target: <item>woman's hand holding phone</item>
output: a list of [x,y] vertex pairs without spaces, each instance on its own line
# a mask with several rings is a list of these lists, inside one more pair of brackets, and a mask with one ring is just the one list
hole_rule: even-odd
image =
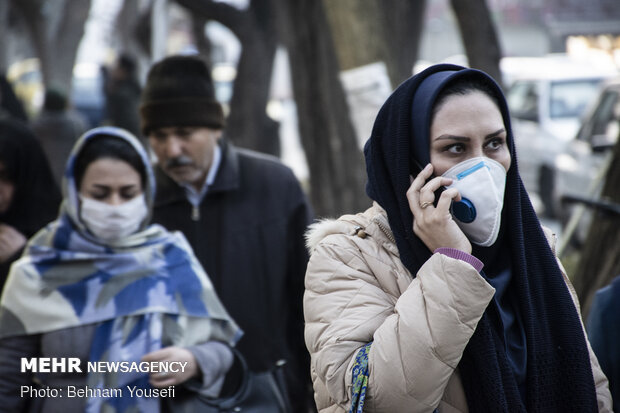
[[434,194],[443,186],[452,184],[452,179],[439,176],[431,179],[433,172],[432,164],[428,164],[413,180],[406,194],[409,202],[409,206],[414,216],[413,225],[413,231],[425,244],[432,251],[441,247],[454,248],[471,254],[472,250],[471,243],[453,219],[450,213],[450,205],[453,200],[458,201],[462,198],[456,188],[448,188],[442,191],[437,201]]

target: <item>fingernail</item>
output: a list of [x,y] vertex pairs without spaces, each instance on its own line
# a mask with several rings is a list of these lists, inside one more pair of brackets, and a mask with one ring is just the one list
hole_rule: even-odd
[[431,168],[431,163],[428,163],[425,167],[425,168],[423,169],[428,170]]

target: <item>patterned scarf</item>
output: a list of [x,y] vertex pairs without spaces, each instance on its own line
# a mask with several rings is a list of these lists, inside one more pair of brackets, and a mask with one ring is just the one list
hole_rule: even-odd
[[[438,93],[451,79],[462,76],[472,76],[486,83],[497,95],[507,134],[512,161],[507,177],[502,223],[504,235],[491,249],[475,248],[473,253],[485,263],[485,268],[508,266],[511,270],[512,282],[509,293],[514,295],[525,330],[527,358],[526,401],[521,397],[515,377],[508,361],[495,305],[489,305],[466,348],[459,367],[470,411],[475,412],[597,412],[597,402],[588,349],[579,317],[554,255],[547,242],[519,175],[507,105],[500,88],[489,76],[477,70],[444,64],[431,67],[401,84],[381,108],[365,148],[368,178],[367,193],[386,210],[402,262],[414,276],[431,253],[413,231],[413,217],[405,194],[410,184],[409,175],[416,175],[421,171],[414,161],[423,166],[430,161],[429,140],[433,104]],[[509,262],[503,265],[493,262],[499,255],[499,251],[508,251]]]
[[[189,346],[213,339],[234,345],[242,334],[217,297],[210,281],[195,257],[187,241],[181,233],[171,233],[158,225],[143,225],[140,231],[113,245],[103,244],[86,231],[78,216],[77,194],[72,172],[76,156],[86,141],[102,134],[116,136],[131,143],[141,155],[149,176],[149,185],[145,193],[148,206],[152,205],[154,182],[146,154],[136,139],[117,128],[98,128],[88,133],[78,142],[68,163],[65,185],[65,199],[59,218],[37,233],[29,242],[23,257],[13,265],[0,305],[0,338],[28,334],[35,334],[96,323],[90,354],[90,362],[139,362],[143,355],[166,346]],[[97,397],[88,399],[87,412],[116,411],[158,412],[159,408],[158,398],[129,398],[126,386],[149,388],[147,372],[109,373],[88,372],[88,387],[105,389],[121,388],[125,397]]]

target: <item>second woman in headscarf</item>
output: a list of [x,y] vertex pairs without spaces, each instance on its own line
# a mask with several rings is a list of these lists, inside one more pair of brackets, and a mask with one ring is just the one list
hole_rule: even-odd
[[[59,218],[30,239],[23,256],[12,267],[0,305],[0,404],[18,412],[29,397],[19,397],[23,388],[32,388],[36,382],[68,396],[69,387],[92,390],[81,397],[47,397],[39,401],[41,412],[61,411],[112,412],[132,411],[155,412],[173,406],[174,399],[135,396],[129,389],[143,389],[145,395],[154,394],[152,390],[187,384],[207,396],[218,396],[232,362],[231,346],[239,339],[241,332],[219,301],[210,282],[182,234],[169,232],[159,225],[149,225],[155,185],[147,155],[137,139],[122,129],[106,127],[89,131],[77,142],[68,161],[63,189],[64,199]],[[40,357],[79,358],[82,372],[20,373],[20,360]],[[108,362],[182,362],[185,367],[179,372],[141,371],[116,372],[87,369],[88,362],[106,366]]]

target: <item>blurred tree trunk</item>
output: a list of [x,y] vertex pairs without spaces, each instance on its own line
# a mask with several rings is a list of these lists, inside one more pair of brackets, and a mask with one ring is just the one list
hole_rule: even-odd
[[7,70],[12,64],[24,59],[34,57],[35,53],[28,29],[24,20],[21,14],[10,1],[0,1],[0,59],[4,59],[0,64],[0,70]]
[[212,51],[212,47],[210,39],[206,36],[205,32],[206,26],[208,19],[201,15],[195,14],[191,14],[192,33],[197,51],[205,60],[211,68],[213,64],[211,56]]
[[[152,8],[152,3],[148,4],[147,7],[140,7],[142,2],[135,0],[125,0],[121,9],[117,17],[115,27],[116,43],[115,47],[119,53],[124,53],[133,57],[138,65],[140,75],[150,63],[150,47],[144,47],[143,30],[141,26],[145,23],[145,16],[150,23],[150,12]],[[150,46],[150,36],[147,44]]]
[[10,35],[9,15],[10,3],[6,1],[0,1],[0,39],[2,39],[2,43],[0,43],[0,74],[5,74],[8,68],[9,64],[8,47],[7,40]]
[[470,67],[484,71],[491,76],[501,85],[502,81],[499,64],[502,54],[496,30],[486,0],[472,0],[466,2],[462,0],[451,0],[452,8],[457,18],[462,40],[468,59]]
[[[582,308],[582,315],[586,318],[595,294],[597,290],[609,284],[616,276],[620,275],[620,215],[601,212],[596,212],[589,230],[576,271],[573,283],[580,300]],[[616,204],[620,204],[620,150],[620,138],[614,146],[611,163],[606,175],[601,198]]]
[[382,21],[382,26],[385,32],[386,42],[386,47],[392,57],[388,60],[388,70],[394,88],[412,75],[413,66],[418,58],[423,28],[427,0],[383,0],[379,17]]
[[412,68],[417,58],[422,30],[426,0],[412,1],[406,0],[323,0],[330,24],[341,70],[346,70],[379,61],[385,62],[392,86],[396,86],[412,75]]
[[266,108],[269,97],[271,79],[277,40],[272,0],[252,0],[248,9],[240,10],[225,3],[209,0],[177,0],[178,3],[205,18],[217,21],[228,27],[238,38],[243,48],[237,68],[237,76],[234,83],[229,115],[227,119],[226,134],[236,145],[279,156],[279,124],[267,116]]
[[339,66],[322,0],[291,1],[287,0],[274,0],[280,34],[280,38],[288,50],[293,88],[297,109],[300,134],[311,176],[310,195],[315,210],[319,216],[332,216],[359,211],[369,206],[369,201],[364,191],[365,173],[363,157],[358,147],[354,130],[350,120],[345,96],[339,77]]
[[135,58],[142,52],[141,47],[137,39],[136,32],[136,27],[140,18],[139,1],[124,1],[116,19],[114,33],[116,36],[116,41],[114,46],[118,53],[126,53]]
[[12,4],[21,14],[29,30],[31,39],[40,61],[43,83],[47,86],[53,86],[61,89],[68,93],[70,91],[72,74],[77,54],[77,50],[84,33],[84,29],[90,8],[91,0],[12,0]]
[[135,24],[134,33],[136,43],[140,50],[140,52],[148,61],[152,61],[152,50],[151,46],[152,42],[152,23],[153,3],[149,2],[148,6],[144,10],[140,12]]

